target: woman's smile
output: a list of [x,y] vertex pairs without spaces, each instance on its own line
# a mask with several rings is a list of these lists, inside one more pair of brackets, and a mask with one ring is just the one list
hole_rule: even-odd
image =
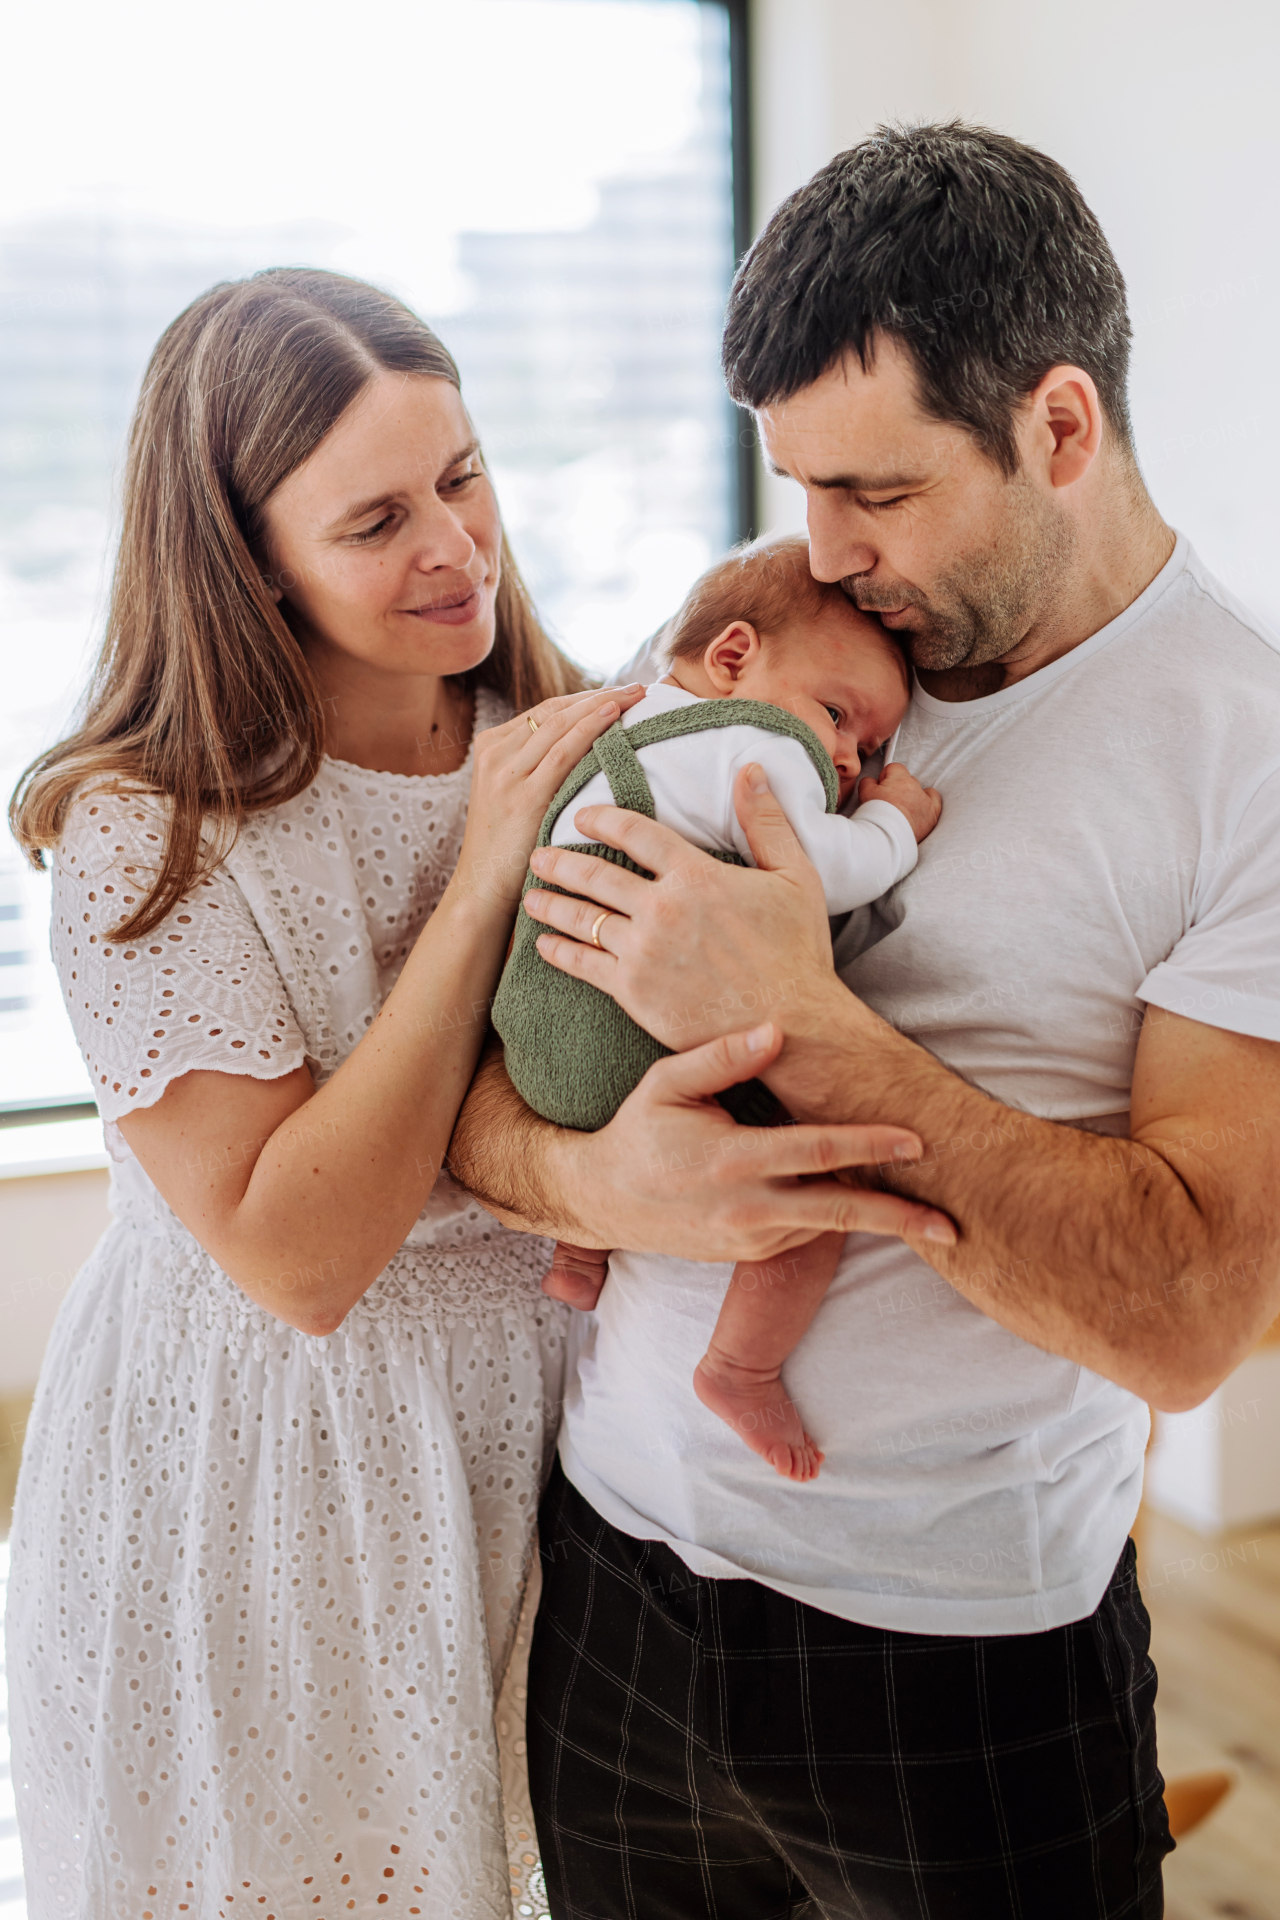
[[474,585],[470,583],[450,593],[424,602],[420,605],[398,609],[400,613],[412,618],[439,625],[462,626],[469,624],[478,617],[483,607],[486,583],[482,581]]

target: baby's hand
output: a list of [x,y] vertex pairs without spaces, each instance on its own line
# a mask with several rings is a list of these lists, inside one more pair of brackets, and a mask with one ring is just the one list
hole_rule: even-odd
[[903,813],[911,826],[917,841],[922,842],[937,824],[942,812],[942,800],[937,790],[923,788],[902,763],[893,762],[886,765],[878,779],[867,776],[858,782],[858,798],[860,804],[872,799],[888,801]]

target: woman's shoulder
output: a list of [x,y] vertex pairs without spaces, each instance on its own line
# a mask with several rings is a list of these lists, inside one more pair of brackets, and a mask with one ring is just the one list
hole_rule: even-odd
[[116,867],[158,868],[163,855],[171,808],[169,797],[134,785],[105,785],[96,781],[79,790],[69,804],[54,852],[56,868],[67,877],[90,879]]
[[[56,949],[60,932],[73,937],[79,928],[89,946],[113,953],[113,928],[130,921],[161,879],[172,808],[169,796],[135,785],[94,783],[78,792],[68,807],[53,858],[53,936]],[[146,954],[172,963],[218,928],[217,944],[259,945],[251,911],[220,851],[212,822],[196,868],[155,927],[135,940],[139,962]],[[229,851],[230,834],[221,850]]]
[[96,786],[75,796],[56,850],[50,943],[68,1011],[106,1122],[155,1103],[173,1080],[190,1071],[220,1071],[275,1079],[301,1063],[305,1050],[284,983],[246,900],[224,864],[196,876],[155,927],[126,941],[116,933],[151,890],[162,861],[170,809],[165,796],[142,790]]

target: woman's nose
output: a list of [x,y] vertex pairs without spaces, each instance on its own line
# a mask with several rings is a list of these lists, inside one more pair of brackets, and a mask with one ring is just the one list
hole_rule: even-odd
[[414,563],[420,571],[429,572],[443,568],[458,572],[468,566],[476,551],[476,543],[459,518],[442,504],[425,531]]

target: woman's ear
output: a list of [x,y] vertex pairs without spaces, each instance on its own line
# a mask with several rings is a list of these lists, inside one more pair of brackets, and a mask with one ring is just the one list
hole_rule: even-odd
[[251,545],[251,550],[261,583],[267,590],[278,606],[284,598],[284,590],[279,580],[276,568],[269,553],[256,542]]
[[747,668],[760,658],[761,644],[757,630],[747,621],[733,621],[710,643],[703,657],[704,670],[721,695],[731,693]]
[[269,549],[271,532],[267,519],[267,502],[263,507],[249,517],[249,523],[244,532],[245,540],[258,572],[261,583],[268,591],[277,605],[283,601],[285,589],[280,584],[277,568]]

